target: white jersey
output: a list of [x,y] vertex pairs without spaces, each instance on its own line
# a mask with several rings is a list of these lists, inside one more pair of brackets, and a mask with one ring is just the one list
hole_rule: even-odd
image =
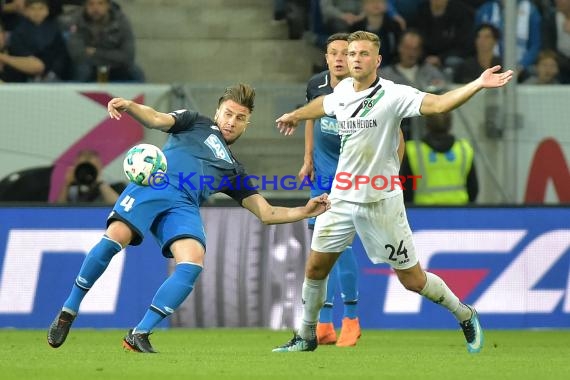
[[[327,115],[335,115],[339,123],[339,134],[341,138],[341,152],[330,195],[346,201],[363,203],[374,202],[397,195],[402,192],[398,177],[400,165],[397,153],[400,124],[403,118],[419,116],[421,103],[426,94],[412,87],[396,84],[391,81],[380,78],[368,89],[356,92],[353,87],[353,78],[346,78],[335,87],[334,92],[324,97],[323,105]],[[404,187],[412,183],[404,183]]]

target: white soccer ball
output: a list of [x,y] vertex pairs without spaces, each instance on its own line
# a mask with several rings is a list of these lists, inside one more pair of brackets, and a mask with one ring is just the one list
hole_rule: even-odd
[[149,185],[149,179],[154,175],[159,179],[156,173],[165,173],[167,169],[167,161],[165,156],[161,149],[151,144],[138,144],[129,149],[125,157],[123,164],[124,171],[129,181],[138,185],[147,186]]

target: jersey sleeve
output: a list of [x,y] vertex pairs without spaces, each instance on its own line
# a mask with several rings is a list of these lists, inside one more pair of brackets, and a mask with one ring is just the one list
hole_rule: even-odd
[[174,125],[169,129],[168,133],[178,133],[190,129],[195,123],[198,118],[199,114],[198,112],[191,110],[181,109],[183,110],[178,110],[170,112],[169,115],[172,115],[174,117],[175,121]]
[[229,196],[241,205],[243,200],[251,195],[258,194],[257,188],[252,182],[248,175],[240,164],[235,177],[233,177],[231,181],[231,186],[221,192]]
[[420,110],[421,105],[426,93],[419,90],[410,86],[394,84],[395,88],[393,89],[397,91],[398,95],[395,99],[395,103],[393,106],[394,111],[396,115],[402,118],[406,118],[413,117],[421,115]]
[[325,96],[323,100],[323,106],[325,113],[329,116],[335,116],[336,114],[336,107],[338,104],[338,94],[336,91],[332,93]]

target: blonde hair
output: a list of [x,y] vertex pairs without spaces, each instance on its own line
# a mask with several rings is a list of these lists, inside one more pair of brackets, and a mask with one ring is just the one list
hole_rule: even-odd
[[369,41],[376,45],[379,52],[381,44],[379,37],[375,34],[370,32],[364,31],[355,31],[348,36],[348,40],[349,44],[354,41]]

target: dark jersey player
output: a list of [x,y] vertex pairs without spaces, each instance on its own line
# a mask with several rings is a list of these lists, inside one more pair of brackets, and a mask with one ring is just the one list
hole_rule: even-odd
[[124,111],[146,127],[170,133],[163,150],[167,159],[170,183],[162,190],[130,184],[118,199],[107,221],[107,229],[100,242],[91,249],[84,261],[67,300],[48,330],[48,343],[55,349],[63,344],[79,309],[80,303],[98,278],[102,275],[114,255],[128,245],[138,245],[148,231],[155,237],[165,257],[173,257],[176,264],[175,269],[158,290],[142,320],[124,336],[123,347],[133,351],[147,353],[156,353],[148,338],[154,327],[175,311],[190,293],[203,267],[205,251],[205,234],[199,212],[199,205],[214,192],[224,192],[254,214],[265,224],[288,223],[315,216],[327,210],[330,206],[326,195],[311,199],[304,207],[288,208],[272,206],[258,193],[250,183],[243,183],[243,178],[247,175],[242,166],[231,153],[229,146],[237,140],[246,129],[254,104],[255,91],[250,86],[241,84],[227,88],[219,100],[213,120],[192,111],[183,110],[166,113],[158,112],[151,108],[122,98],[114,98],[108,104],[108,111],[111,118],[120,119]]

